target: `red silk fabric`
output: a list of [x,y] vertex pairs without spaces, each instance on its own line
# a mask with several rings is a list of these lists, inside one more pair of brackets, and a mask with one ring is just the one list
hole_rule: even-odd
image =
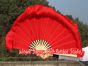
[[77,25],[70,20],[70,19],[65,16],[58,13],[51,8],[41,5],[35,5],[33,6],[28,7],[18,18],[17,18],[12,26],[12,27],[8,33],[7,32],[6,39],[6,48],[10,50],[15,49],[19,49],[19,50],[23,49],[26,50],[30,48],[30,45],[33,41],[38,40],[44,40],[48,42],[54,50],[55,49],[72,49],[70,48],[82,50],[81,42],[80,37],[78,30],[78,29]]

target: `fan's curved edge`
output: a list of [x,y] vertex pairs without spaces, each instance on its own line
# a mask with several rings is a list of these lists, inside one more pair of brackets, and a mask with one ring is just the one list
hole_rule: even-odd
[[74,33],[75,39],[76,39],[78,44],[77,45],[79,49],[82,49],[81,44],[80,36],[78,31],[76,27],[75,29],[76,25],[75,27],[74,24],[70,23],[72,22],[64,16],[60,14],[59,14],[51,8],[45,7],[47,6],[39,5],[33,5],[35,6],[31,6],[27,8],[24,12],[24,13],[21,14],[15,21],[11,29],[13,29],[15,24],[18,24],[16,23],[21,22],[21,20],[23,20],[27,18],[28,16],[32,17],[34,17],[30,15],[37,15],[37,16],[41,15],[44,16],[42,15],[48,16],[52,18],[57,18],[55,19],[59,21],[59,20],[63,21],[61,23],[66,25],[66,28],[67,26],[70,30],[71,32],[72,30],[73,35]]

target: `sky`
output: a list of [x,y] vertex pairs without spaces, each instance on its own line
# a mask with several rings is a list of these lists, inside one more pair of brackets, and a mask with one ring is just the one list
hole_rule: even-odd
[[88,25],[88,0],[48,0],[49,4],[53,6],[63,14],[66,15],[64,14],[72,15],[74,18],[79,17],[79,18],[83,23],[87,23]]

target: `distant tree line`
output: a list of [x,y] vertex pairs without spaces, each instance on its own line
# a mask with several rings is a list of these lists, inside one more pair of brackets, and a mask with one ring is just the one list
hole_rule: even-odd
[[84,24],[82,21],[81,22],[79,18],[73,18],[72,15],[65,15],[68,16],[72,21],[73,19],[73,22],[77,23],[80,34],[82,42],[82,47],[84,47],[88,46],[88,24]]

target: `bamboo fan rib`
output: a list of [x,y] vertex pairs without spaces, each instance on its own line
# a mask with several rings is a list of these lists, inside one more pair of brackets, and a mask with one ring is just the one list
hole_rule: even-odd
[[48,42],[47,42],[43,40],[37,40],[33,42],[32,43],[29,47],[32,49],[39,50],[46,50],[51,48],[51,47]]

